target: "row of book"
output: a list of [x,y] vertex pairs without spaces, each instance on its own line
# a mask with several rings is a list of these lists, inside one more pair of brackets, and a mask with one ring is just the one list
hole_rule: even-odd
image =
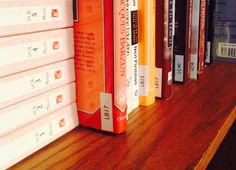
[[78,118],[76,108],[74,62],[74,49],[73,20],[72,1],[64,0],[56,0],[50,1],[42,0],[32,1],[28,0],[20,1],[11,0],[0,2],[0,169],[6,169],[69,131],[78,125]]
[[[51,1],[41,0],[34,1],[28,0],[10,0],[0,2],[0,144],[0,169],[5,169],[46,145],[77,126],[81,125],[116,134],[126,132],[128,115],[140,105],[147,106],[155,102],[155,98],[168,99],[172,97],[172,83],[188,83],[190,79],[197,80],[199,75],[203,72],[204,65],[212,62],[212,57],[235,59],[236,53],[234,30],[236,23],[232,15],[224,13],[225,3],[233,12],[232,1],[227,3],[223,0],[113,0],[76,0],[72,1],[64,0],[55,0]],[[222,28],[228,30],[222,32]],[[224,16],[228,17],[223,21]]]

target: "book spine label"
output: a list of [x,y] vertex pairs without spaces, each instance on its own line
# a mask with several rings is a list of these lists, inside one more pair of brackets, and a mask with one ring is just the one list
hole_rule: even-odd
[[[6,143],[2,144],[0,148],[0,169],[4,169],[9,167],[18,161],[22,160],[27,156],[46,145],[67,132],[72,129],[78,125],[78,121],[75,116],[76,114],[76,110],[75,105],[71,105],[46,117],[40,120],[40,125],[38,122],[34,123],[22,128],[15,132],[11,133],[5,137]],[[4,141],[4,137],[1,141],[0,142]]]
[[190,79],[197,80],[198,78],[198,63],[199,57],[198,53],[199,45],[199,29],[200,7],[200,0],[196,0],[194,1],[193,2],[192,22],[192,27],[191,42],[191,46],[190,63]]
[[[17,105],[1,110],[2,114],[0,114],[0,134],[6,133],[7,132],[13,129],[38,118],[66,105],[70,104],[75,101],[75,97],[74,92],[75,92],[75,88],[74,83],[70,85],[66,86],[52,91],[28,100]],[[7,126],[5,122],[9,122],[7,124]]]
[[142,65],[144,66],[140,65],[139,68],[139,83],[140,81],[139,86],[140,96],[148,96],[148,92],[149,80],[149,70],[148,66]]
[[49,55],[53,55],[61,52],[66,49],[62,49],[63,39],[59,36],[56,37],[51,39],[48,39],[39,41],[35,41],[23,44],[14,45],[12,46],[0,47],[0,58],[1,62],[0,63],[0,67],[3,66],[21,62],[28,60],[31,60],[37,58],[44,57]]
[[138,0],[131,0],[131,34],[132,44],[131,49],[132,53],[132,59],[133,77],[133,82],[132,80],[133,87],[132,91],[133,101],[133,109],[137,108],[139,105],[139,72],[138,65],[139,61],[138,48]]
[[62,8],[61,5],[50,5],[46,6],[30,6],[24,7],[26,6],[20,7],[0,7],[0,27],[12,26],[29,24],[42,23],[58,21],[60,21],[62,20],[61,9]]
[[126,109],[126,59],[126,50],[127,46],[126,27],[126,0],[120,0],[118,1],[114,1],[114,52],[114,105],[123,113]]
[[174,71],[175,75],[174,80],[177,82],[184,82],[184,67],[185,69],[184,64],[184,55],[177,55],[173,56],[175,57],[174,67]]
[[155,96],[161,98],[162,96],[162,85],[163,81],[162,83],[163,77],[163,71],[162,73],[163,69],[161,68],[156,68],[155,84],[155,89],[156,87],[155,94],[156,92]]
[[[10,100],[23,95],[31,93],[31,92],[39,90],[47,87],[61,82],[65,80],[65,68],[64,66],[60,66],[60,67],[44,71],[34,74],[29,75],[25,77],[3,83],[0,86],[0,103]],[[21,88],[16,88],[19,87]]]
[[101,113],[101,129],[105,131],[113,132],[114,131],[113,122],[113,112],[112,105],[113,107],[112,100],[112,94],[106,93],[101,93],[100,95],[101,105],[100,103]]
[[[103,0],[95,0],[91,1],[83,0],[79,0],[77,6],[79,11],[77,20],[74,27],[75,45],[75,66],[76,78],[79,83],[76,84],[77,92],[77,106],[79,111],[89,114],[94,114],[100,107],[100,92],[105,92],[105,67],[104,44],[104,36],[103,38],[104,30],[103,25],[104,21],[103,6]],[[88,10],[91,6],[92,10]],[[89,98],[88,96],[94,96]]]
[[205,37],[206,31],[205,33],[206,25],[206,0],[200,0],[200,26],[199,35],[200,33],[199,38],[199,58],[198,69],[198,73],[202,73],[204,68],[205,49],[205,43],[206,39]]

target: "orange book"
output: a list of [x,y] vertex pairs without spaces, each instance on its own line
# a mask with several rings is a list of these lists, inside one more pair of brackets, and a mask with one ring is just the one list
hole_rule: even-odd
[[138,23],[139,30],[138,34],[139,40],[139,58],[140,86],[139,91],[140,89],[140,105],[144,105],[146,106],[151,104],[154,103],[155,99],[155,26],[156,28],[155,23],[156,0],[140,0],[138,5],[139,15],[139,25]]
[[75,12],[75,23],[74,27],[75,37],[75,57],[77,97],[78,114],[81,124],[82,125],[109,132],[118,134],[124,132],[126,129],[126,51],[126,21],[125,14],[126,1],[124,0],[115,1],[105,0],[82,0],[74,2],[74,9],[78,9],[79,13]]

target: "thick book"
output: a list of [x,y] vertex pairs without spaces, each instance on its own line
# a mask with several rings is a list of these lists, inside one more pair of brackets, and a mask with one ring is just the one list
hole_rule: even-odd
[[125,131],[127,126],[126,103],[126,21],[126,0],[120,0],[114,1],[106,0],[81,0],[77,1],[74,1],[75,9],[75,22],[74,26],[75,42],[75,64],[76,72],[77,90],[77,101],[78,113],[81,125],[112,133],[119,134]]
[[0,38],[0,77],[1,77],[28,70],[37,67],[49,64],[74,57],[74,50],[73,31],[72,27],[67,29],[62,29],[50,31],[14,36]]
[[156,14],[156,0],[139,0],[138,6],[139,14],[138,12],[139,21],[138,26],[139,48],[139,85],[140,105],[148,106],[149,105],[153,104],[155,101],[155,58],[156,46],[155,48],[156,40],[156,34],[155,32],[156,22],[155,18]]
[[199,36],[200,18],[200,0],[193,0],[192,9],[192,16],[191,23],[192,21],[191,30],[191,43],[190,62],[190,79],[195,80],[199,79],[198,78],[199,53]]
[[216,0],[215,8],[214,25],[214,49],[213,54],[215,58],[215,59],[223,61],[236,62],[236,11],[235,13],[236,5],[236,1],[232,0]]
[[63,108],[45,117],[25,126],[5,135],[0,137],[0,169],[6,169],[10,167],[35,152],[42,148],[71,130],[78,126],[79,124],[78,118],[76,110],[76,104],[74,103]]
[[172,95],[172,66],[173,44],[173,0],[159,0],[155,2],[158,8],[156,16],[156,68],[155,81],[155,85],[156,97],[164,99],[169,99]]
[[72,103],[76,101],[75,96],[75,83],[71,83],[44,93],[40,95],[33,97],[29,99],[0,110],[0,136],[1,136],[20,127],[32,122],[51,113]]
[[49,65],[24,72],[1,78],[0,79],[0,109],[19,102],[29,98],[40,94],[52,89],[56,88],[74,81],[75,80],[74,69],[74,59],[69,59],[71,60],[67,60]]
[[207,0],[200,0],[200,16],[199,23],[200,21],[199,30],[199,52],[198,69],[198,74],[201,74],[203,72],[204,68],[205,53],[206,49],[205,50],[206,45],[205,47],[206,35],[206,12]]
[[73,25],[73,20],[72,1],[68,0],[55,0],[51,1],[45,0],[8,0],[6,1],[1,1],[0,6],[0,37],[3,36],[33,32],[53,29],[69,27]]
[[138,63],[139,59],[138,54],[138,0],[126,0],[126,15],[127,19],[126,19],[127,39],[127,46],[126,61],[126,65],[127,91],[127,114],[131,113],[133,110],[139,106],[139,74]]

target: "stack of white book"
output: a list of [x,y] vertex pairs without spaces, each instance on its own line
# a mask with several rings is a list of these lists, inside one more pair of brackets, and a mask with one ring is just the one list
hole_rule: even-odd
[[6,169],[64,134],[79,125],[76,109],[75,100],[74,51],[73,36],[73,20],[72,1],[66,0],[9,0],[7,1],[1,1],[0,6],[0,161],[0,169]]

